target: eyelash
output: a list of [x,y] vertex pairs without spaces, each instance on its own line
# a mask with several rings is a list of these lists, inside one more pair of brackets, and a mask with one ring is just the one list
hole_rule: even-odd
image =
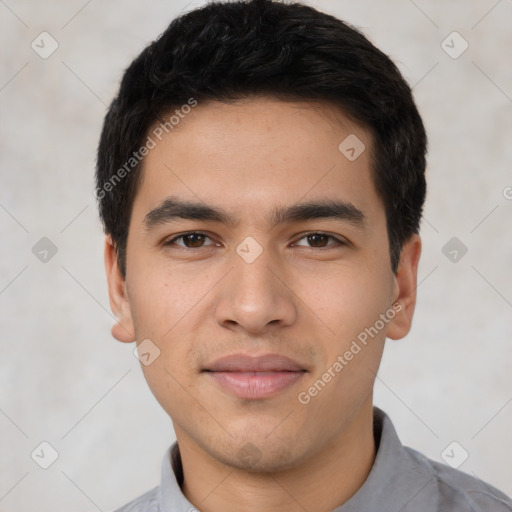
[[[181,249],[188,250],[202,249],[209,246],[203,246],[196,248],[191,247],[187,247],[184,245],[175,245],[175,241],[182,239],[190,235],[201,235],[211,239],[211,237],[204,232],[196,231],[191,231],[189,232],[183,233],[163,242],[163,245],[167,247],[174,245]],[[303,239],[315,235],[319,235],[324,236],[337,242],[333,244],[328,244],[324,247],[308,247],[314,249],[324,249],[331,246],[341,246],[348,245],[348,243],[334,236],[324,232],[318,231],[314,231],[312,232],[308,232],[302,235],[294,244]]]

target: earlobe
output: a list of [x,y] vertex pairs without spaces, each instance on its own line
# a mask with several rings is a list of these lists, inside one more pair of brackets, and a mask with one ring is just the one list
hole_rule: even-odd
[[119,268],[117,257],[117,252],[109,235],[105,238],[104,260],[107,279],[110,304],[112,310],[118,321],[111,329],[112,336],[119,341],[124,342],[131,342],[135,341],[135,336],[129,301],[126,293],[125,280]]
[[401,253],[399,266],[395,277],[393,302],[396,315],[389,324],[387,333],[387,337],[395,340],[400,339],[406,336],[410,330],[416,303],[417,273],[419,261],[421,253],[421,239],[418,234],[413,234],[403,246]]

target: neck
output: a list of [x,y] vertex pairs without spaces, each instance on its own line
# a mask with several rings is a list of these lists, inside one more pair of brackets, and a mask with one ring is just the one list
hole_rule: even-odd
[[273,512],[314,510],[318,512],[329,512],[346,502],[364,483],[372,467],[376,453],[373,432],[373,418],[371,401],[360,409],[347,427],[321,451],[316,453],[307,460],[288,470],[274,473],[258,473],[241,470],[222,463],[200,448],[180,429],[175,427],[182,461],[184,478],[182,490],[187,499],[203,512],[222,512],[233,509],[235,503],[237,512]]

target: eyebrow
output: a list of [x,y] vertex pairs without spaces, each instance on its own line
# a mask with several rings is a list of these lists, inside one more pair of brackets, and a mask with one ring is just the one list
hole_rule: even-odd
[[[308,202],[298,203],[290,206],[274,208],[267,220],[272,227],[281,224],[318,219],[333,219],[345,221],[361,229],[366,227],[367,221],[365,214],[351,203],[339,200],[332,200],[326,199]],[[223,209],[200,202],[194,202],[180,199],[174,196],[169,196],[146,215],[143,222],[146,229],[150,230],[156,226],[170,222],[178,218],[183,219],[201,221],[211,221],[221,223],[230,226],[235,226],[238,222]]]

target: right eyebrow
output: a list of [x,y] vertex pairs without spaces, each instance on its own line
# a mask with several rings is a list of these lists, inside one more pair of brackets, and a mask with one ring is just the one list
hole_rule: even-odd
[[202,221],[214,221],[228,225],[232,225],[234,222],[224,211],[218,208],[200,203],[186,201],[170,196],[159,205],[148,213],[144,219],[144,225],[148,231],[157,225],[171,221],[177,218]]

